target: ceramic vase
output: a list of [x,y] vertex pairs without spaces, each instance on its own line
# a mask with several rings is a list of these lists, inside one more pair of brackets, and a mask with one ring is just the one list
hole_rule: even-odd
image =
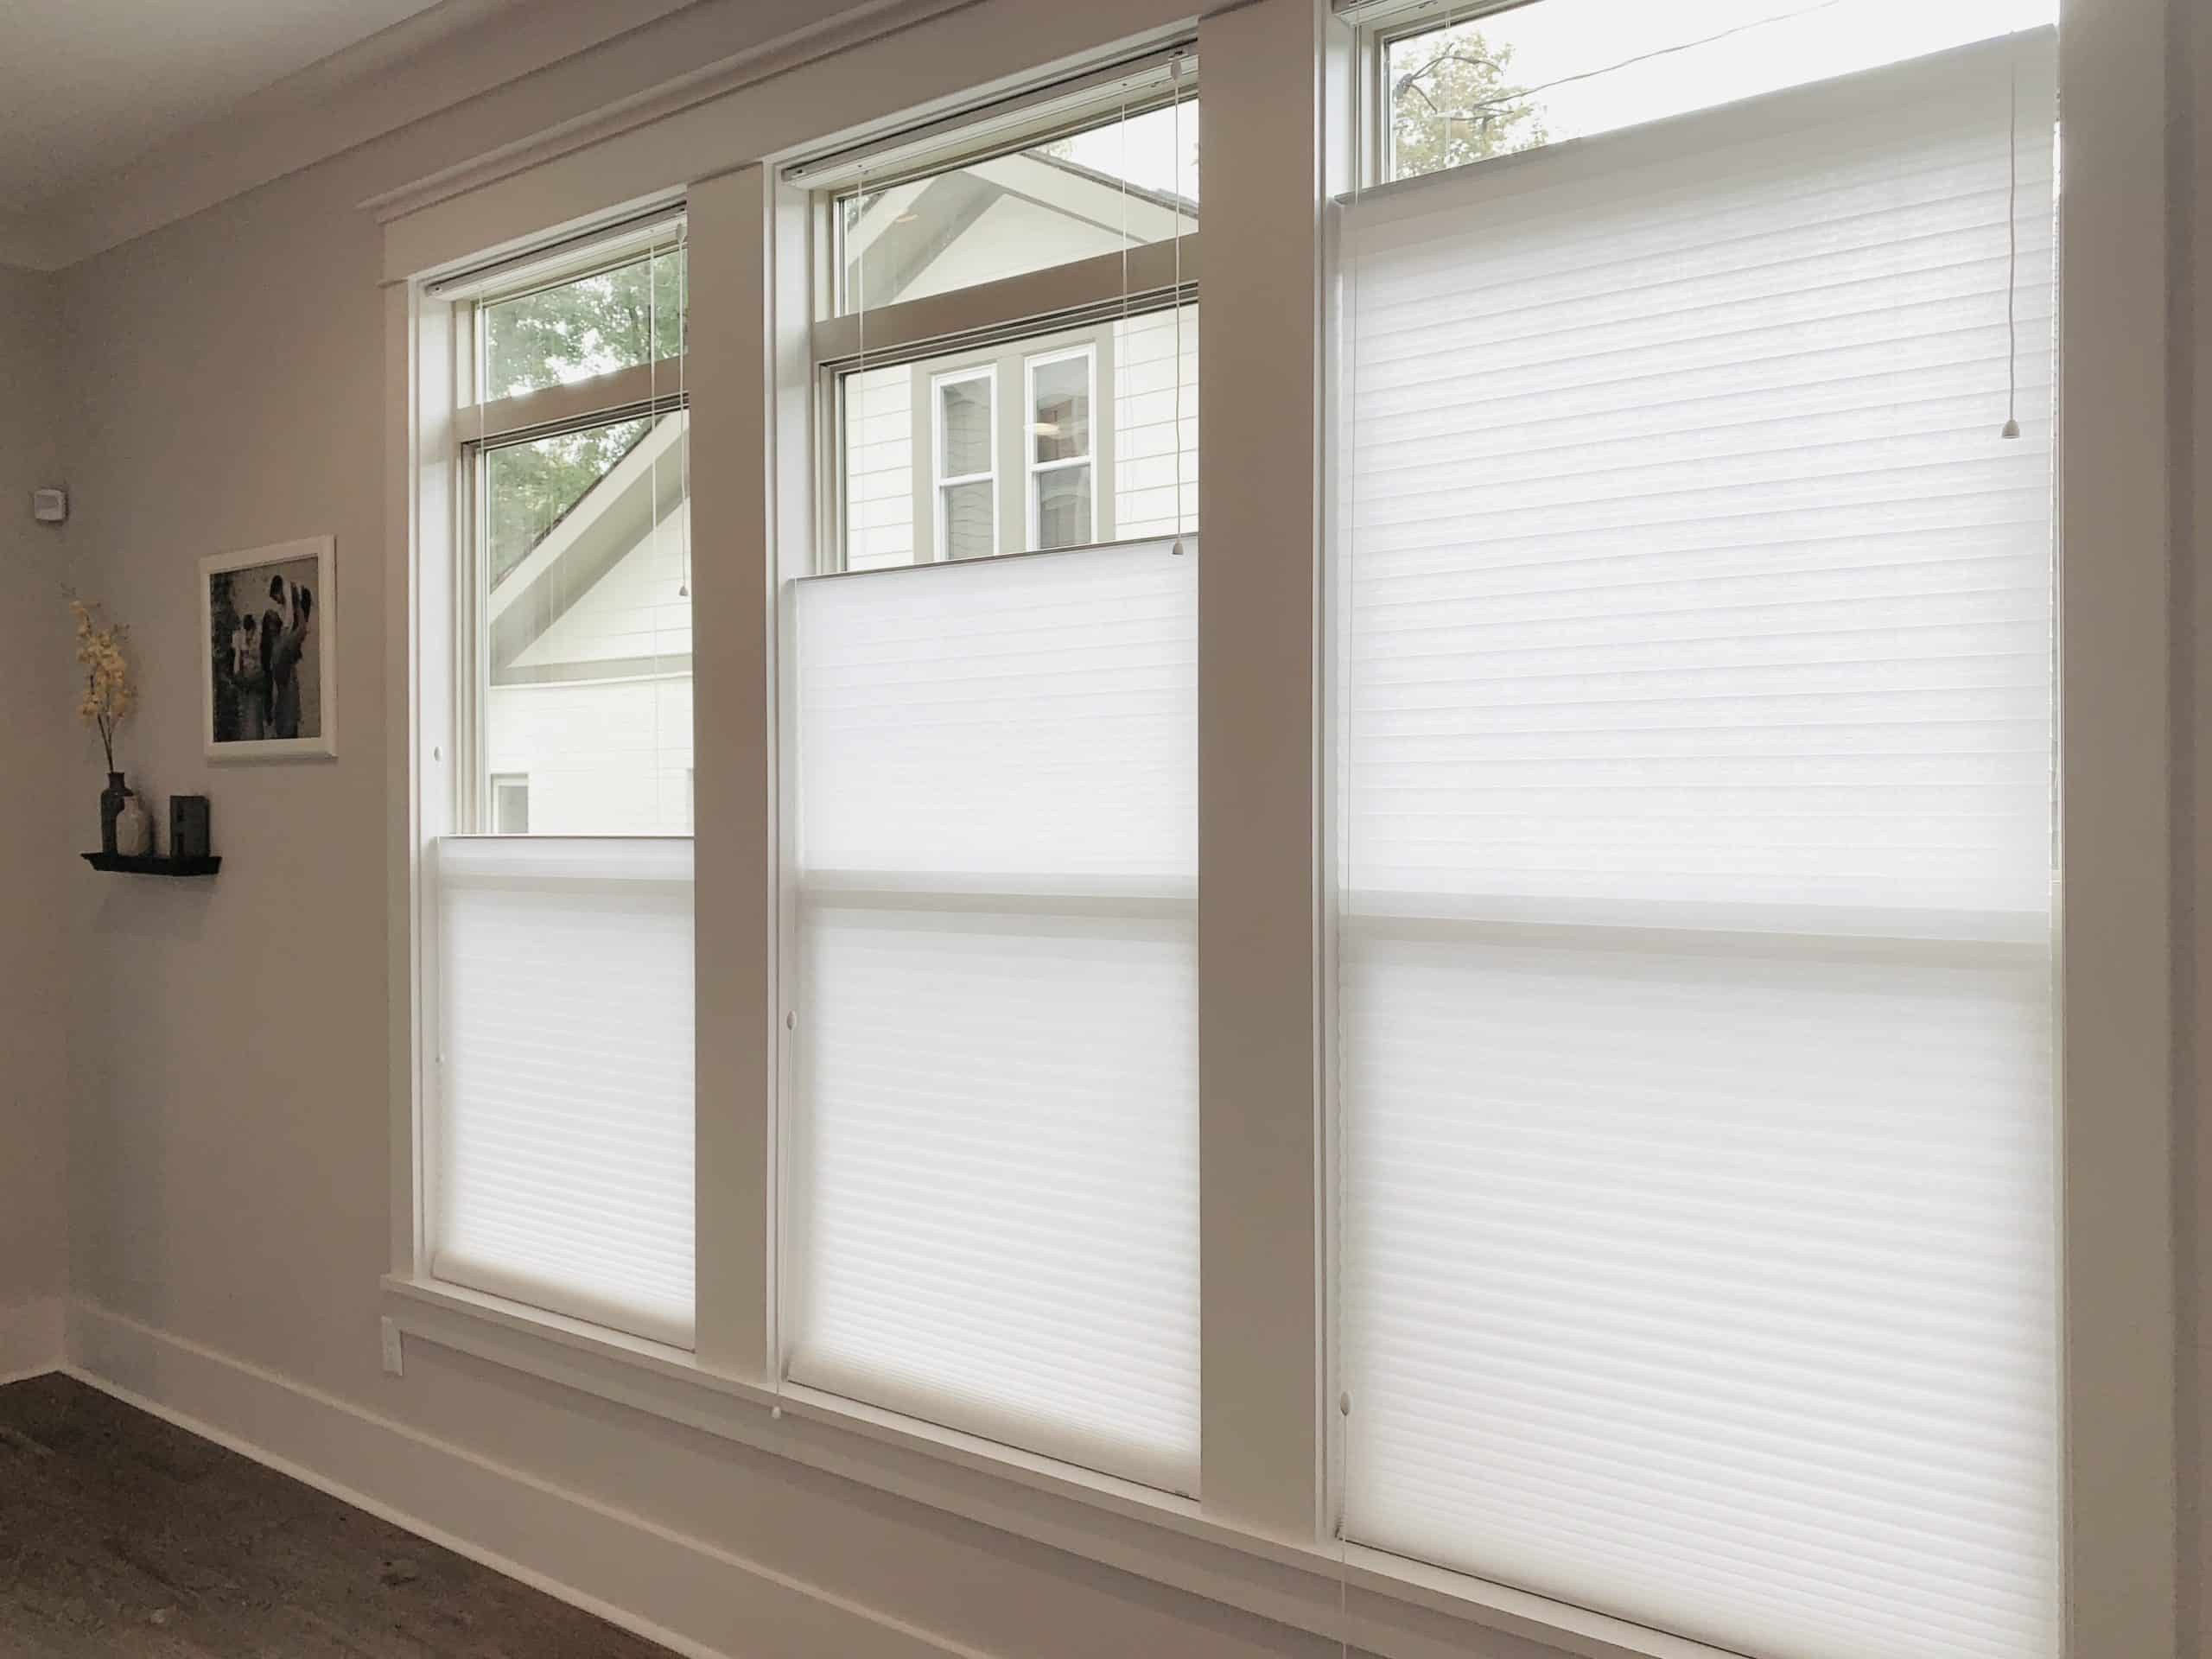
[[110,771],[106,785],[100,796],[101,830],[101,847],[104,853],[113,856],[118,851],[118,819],[130,792],[127,788],[123,772]]

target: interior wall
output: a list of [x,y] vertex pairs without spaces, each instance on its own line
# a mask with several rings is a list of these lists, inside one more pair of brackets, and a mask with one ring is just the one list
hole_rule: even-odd
[[61,1294],[66,1287],[68,976],[77,872],[57,865],[73,830],[97,830],[97,795],[102,784],[95,741],[76,722],[70,629],[62,593],[72,576],[66,531],[32,522],[29,491],[65,483],[58,424],[63,408],[60,279],[0,265],[0,707],[8,716],[0,728],[0,909],[7,942],[0,947],[0,1376],[17,1367],[8,1333],[10,1312]]

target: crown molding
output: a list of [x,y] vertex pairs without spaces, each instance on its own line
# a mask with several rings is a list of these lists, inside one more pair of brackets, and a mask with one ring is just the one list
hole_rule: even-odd
[[652,26],[696,4],[698,0],[445,0],[435,6],[254,92],[217,118],[188,130],[134,162],[18,213],[0,217],[0,260],[51,269],[65,267],[335,156],[372,143]]

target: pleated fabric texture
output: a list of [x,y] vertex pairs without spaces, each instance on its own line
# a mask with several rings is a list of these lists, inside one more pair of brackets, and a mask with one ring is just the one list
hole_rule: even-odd
[[435,885],[439,945],[439,1096],[432,1132],[433,1273],[438,1278],[658,1341],[690,1348],[694,1338],[694,1110],[693,847],[690,838],[595,838],[447,837],[436,848]]
[[[1349,1537],[1767,1659],[2053,1656],[2059,1644],[2053,1038],[2053,38],[2044,31],[1382,190],[1346,207],[1341,229],[1346,365],[1338,601],[1340,1357],[1354,1408],[1344,1470]],[[2004,440],[2009,377],[2023,435]]]
[[1195,1491],[1198,1451],[1198,1154],[1195,922],[1195,539],[813,578],[797,584],[796,746],[799,1020],[787,1170],[785,1313],[791,1379],[1032,1452],[1173,1491]]

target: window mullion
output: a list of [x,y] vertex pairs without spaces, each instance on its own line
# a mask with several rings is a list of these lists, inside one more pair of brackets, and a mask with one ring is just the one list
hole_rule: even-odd
[[1198,1003],[1201,1121],[1202,1498],[1210,1516],[1301,1541],[1318,1533],[1322,1499],[1321,1147],[1318,1085],[1318,559],[1321,181],[1310,159],[1321,116],[1314,10],[1287,0],[1263,0],[1203,22],[1199,52],[1209,65],[1201,162],[1211,237],[1223,264],[1208,283],[1237,299],[1212,315],[1200,335],[1200,523],[1205,526],[1198,575]]

